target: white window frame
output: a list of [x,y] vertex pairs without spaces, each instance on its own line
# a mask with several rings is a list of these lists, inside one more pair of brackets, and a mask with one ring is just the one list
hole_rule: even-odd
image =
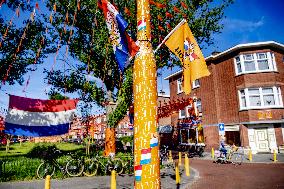
[[[239,102],[240,110],[257,109],[275,108],[282,108],[283,106],[283,102],[282,98],[281,89],[282,88],[274,86],[272,87],[266,87],[252,88],[247,88],[239,90],[238,93]],[[249,89],[255,89],[259,90],[260,102],[261,103],[260,106],[251,106],[250,104],[249,93]],[[272,88],[273,92],[274,100],[275,104],[273,105],[264,105],[264,101],[263,96],[266,95],[262,91],[263,88]],[[244,91],[245,100],[246,100],[245,106],[242,106],[241,91]]]
[[192,108],[192,105],[188,105],[188,107],[187,105],[185,109],[186,111],[186,117],[190,117],[189,116],[188,110]]
[[[259,52],[255,53],[247,53],[241,54],[235,57],[234,60],[235,74],[238,75],[246,74],[251,73],[271,72],[277,71],[276,63],[274,53],[270,52]],[[255,66],[255,70],[247,71],[245,71],[245,67],[244,58],[245,55],[251,55],[253,56],[254,66]],[[266,54],[266,57],[268,58],[264,58],[268,60],[268,65],[269,69],[261,70],[259,68],[258,60],[264,60],[262,59],[258,59],[257,56],[259,54]],[[238,70],[237,63],[240,63],[236,59],[238,56],[240,60],[241,70],[239,73]]]
[[177,94],[179,94],[183,92],[182,82],[182,78],[179,78],[177,81]]
[[192,89],[199,88],[200,86],[200,81],[201,80],[197,79],[196,80],[192,82]]
[[182,119],[186,117],[187,115],[186,109],[187,108],[183,109],[185,112],[185,116],[183,116],[182,117],[181,112],[183,110],[179,110],[179,119]]

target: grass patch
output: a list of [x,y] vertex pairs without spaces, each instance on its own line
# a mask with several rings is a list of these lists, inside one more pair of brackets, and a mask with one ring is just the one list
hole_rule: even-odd
[[63,151],[74,151],[79,150],[85,148],[83,147],[85,146],[72,143],[40,143],[24,142],[20,147],[20,143],[15,143],[10,145],[10,149],[7,153],[6,150],[6,146],[1,146],[0,149],[0,159],[2,158],[14,156],[24,156],[28,154],[35,146],[44,144],[48,144],[52,145],[53,144],[59,149]]

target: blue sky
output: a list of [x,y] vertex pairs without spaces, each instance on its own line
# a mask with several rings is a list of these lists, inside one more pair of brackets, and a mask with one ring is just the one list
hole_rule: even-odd
[[[275,41],[284,44],[284,1],[278,0],[272,0],[268,1],[260,0],[235,0],[235,3],[226,9],[225,14],[226,18],[223,20],[224,28],[221,34],[214,35],[215,44],[207,48],[202,50],[205,57],[210,55],[212,51],[223,51],[236,45],[244,43],[267,41]],[[33,98],[47,99],[47,95],[45,93],[45,89],[49,86],[43,82],[42,71],[44,67],[50,70],[55,55],[50,55],[50,56],[43,65],[39,66],[37,72],[29,73],[24,77],[26,78],[31,75],[30,83],[25,94],[22,91],[24,87],[17,85],[11,86],[5,85],[0,92],[0,115],[1,113],[1,109],[8,107],[8,96],[6,93]],[[165,68],[162,71],[162,76],[157,78],[158,84],[158,90],[163,89],[169,95],[169,86],[168,81],[164,81],[163,78],[173,73],[179,69],[169,70]],[[2,7],[2,11],[0,8],[0,14],[6,16],[9,20],[11,15],[6,12],[6,14]],[[58,61],[57,65],[61,63]],[[99,113],[102,111],[96,111]]]

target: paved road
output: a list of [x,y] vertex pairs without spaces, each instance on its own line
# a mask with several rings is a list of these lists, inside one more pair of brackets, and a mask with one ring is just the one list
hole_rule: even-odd
[[188,189],[250,189],[284,189],[284,163],[244,163],[241,165],[237,166],[230,164],[215,164],[210,160],[192,159],[190,164],[194,169],[198,170],[199,174],[199,178],[188,186]]
[[[69,178],[61,180],[51,180],[51,188],[54,189],[110,189],[110,176],[98,176],[96,177],[79,177]],[[192,183],[195,176],[196,176],[196,172],[193,170],[191,170],[191,175],[189,178],[185,176],[185,172],[182,172],[181,177],[181,185],[177,187],[175,180],[175,171],[168,169],[162,169],[161,172],[161,185],[163,189],[174,189],[176,188],[185,189],[191,181]],[[44,189],[44,180],[36,180],[34,181],[8,182],[4,183],[0,183],[0,189]],[[125,176],[117,176],[117,189],[133,189],[134,181],[134,176],[123,175]]]

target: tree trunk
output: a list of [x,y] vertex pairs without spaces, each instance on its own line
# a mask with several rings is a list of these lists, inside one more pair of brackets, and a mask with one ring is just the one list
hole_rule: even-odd
[[115,128],[108,128],[110,127],[106,128],[105,135],[105,148],[104,155],[107,156],[114,155],[115,153],[115,148],[116,150],[115,143]]
[[[115,133],[115,128],[112,128],[107,125],[107,127],[105,131],[105,149],[104,154],[105,156],[114,155],[115,153],[115,142],[116,138]],[[113,102],[112,93],[113,92],[109,91],[107,92],[108,96],[108,105],[106,107],[106,114],[107,120],[109,119],[109,115],[114,111],[114,106],[117,105]]]

